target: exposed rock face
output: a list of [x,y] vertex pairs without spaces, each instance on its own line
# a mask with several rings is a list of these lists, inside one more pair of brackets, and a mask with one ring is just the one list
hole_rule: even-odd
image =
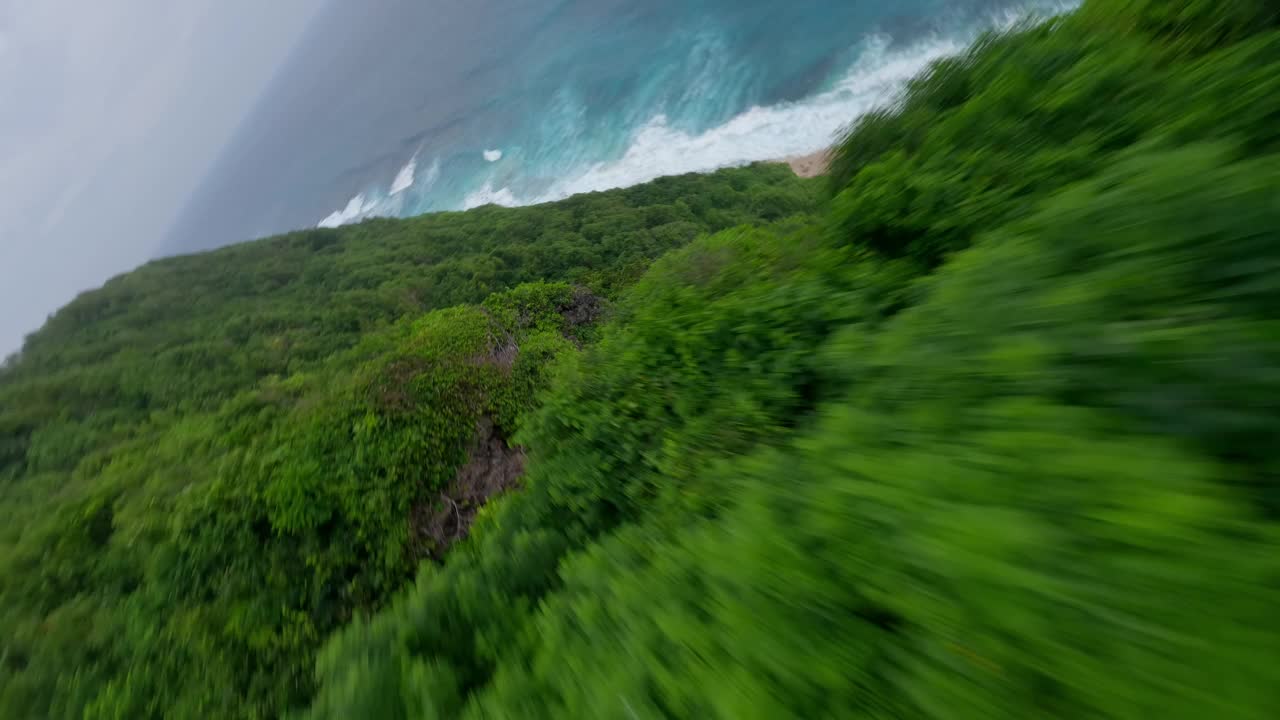
[[[526,456],[523,448],[510,446],[490,417],[480,417],[467,454],[467,459],[444,490],[414,506],[410,516],[410,543],[413,553],[420,558],[441,559],[453,544],[466,537],[481,507],[492,498],[518,487],[525,469]],[[563,333],[570,340],[579,344],[576,331],[599,321],[606,311],[606,302],[587,288],[575,287],[570,297],[556,309],[565,321]],[[470,359],[473,364],[494,366],[506,373],[511,373],[521,350],[513,337],[492,337],[490,351]],[[402,385],[405,378],[419,371],[420,366],[393,367],[395,386]],[[394,406],[404,400],[391,393],[383,401]],[[520,323],[529,323],[528,318],[520,318]]]
[[566,323],[565,336],[577,345],[581,345],[577,332],[580,327],[594,324],[601,319],[605,312],[605,301],[587,288],[578,286],[574,288],[573,294],[569,302],[558,309]]
[[604,310],[604,301],[587,288],[578,286],[574,288],[570,302],[560,308],[560,313],[572,329],[583,325],[595,323],[601,316]]
[[468,457],[444,491],[414,508],[410,519],[411,539],[415,552],[421,557],[440,559],[455,542],[465,538],[480,508],[492,498],[518,486],[524,472],[526,456],[523,448],[510,446],[489,418],[485,417],[478,421],[475,435],[468,450]]

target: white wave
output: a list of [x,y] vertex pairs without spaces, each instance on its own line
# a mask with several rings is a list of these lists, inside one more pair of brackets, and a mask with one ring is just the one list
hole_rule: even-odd
[[416,177],[417,161],[416,155],[399,172],[389,187],[385,194],[372,190],[360,193],[350,199],[345,207],[330,214],[318,223],[318,227],[336,227],[361,221],[373,217],[393,217],[401,215],[405,207],[404,199],[401,195],[417,184],[417,193],[424,193],[430,190],[439,178],[441,173],[440,159],[435,158],[423,178]]
[[[708,171],[755,162],[812,154],[830,146],[849,123],[865,113],[897,101],[906,83],[934,61],[963,52],[981,28],[951,36],[934,35],[901,49],[890,49],[890,37],[870,37],[859,60],[833,89],[802,101],[749,109],[722,125],[699,134],[691,134],[669,126],[667,116],[657,115],[634,134],[622,158],[595,164],[579,174],[554,184],[549,191],[536,197],[515,199],[519,205],[557,200],[579,193],[631,186],[669,175]],[[1071,10],[1079,4],[1078,0],[1045,0],[988,18],[988,27],[1007,29],[1029,16],[1045,18]]]
[[556,183],[546,195],[531,200],[535,202],[559,199],[578,193],[623,187],[646,182],[661,176],[704,171],[816,152],[828,147],[851,120],[871,110],[893,102],[906,82],[931,62],[962,50],[966,44],[956,39],[936,38],[903,51],[889,52],[889,38],[871,38],[866,51],[844,80],[831,90],[804,101],[750,109],[722,125],[696,135],[669,126],[667,116],[659,115],[637,131],[621,159],[596,164],[575,177]]
[[318,223],[318,227],[332,228],[358,221],[366,217],[376,209],[378,204],[377,200],[367,198],[361,193],[350,199],[344,208],[332,213]]
[[[672,126],[666,116],[659,114],[634,132],[622,157],[582,167],[550,185],[548,190],[518,194],[491,174],[481,187],[463,197],[463,210],[490,204],[517,206],[556,200],[580,193],[635,185],[668,175],[708,171],[756,162],[810,154],[828,148],[848,124],[869,111],[895,103],[906,83],[932,62],[962,52],[983,28],[971,27],[956,33],[924,38],[907,47],[893,47],[890,37],[869,37],[860,58],[840,82],[828,91],[798,102],[751,108],[721,125],[695,135]],[[1026,17],[1046,18],[1078,7],[1080,0],[1033,0],[1018,10],[988,16],[985,28],[1009,29]],[[324,226],[353,222],[373,215],[398,214],[385,201],[369,200],[362,194],[320,223]],[[438,159],[414,193],[420,197],[435,183],[440,171]],[[483,159],[494,164],[504,157],[500,149],[484,150]],[[391,195],[400,184],[398,176]]]
[[480,189],[466,196],[462,209],[467,210],[491,204],[507,207],[513,207],[521,204],[509,188],[505,187],[495,190],[490,182],[486,182]]
[[441,173],[441,163],[439,158],[435,158],[428,170],[426,176],[421,182],[423,191],[430,190],[435,184],[439,178]]
[[401,169],[391,184],[389,191],[389,196],[395,196],[411,187],[414,183],[417,164],[417,157],[415,156]]
[[993,29],[1004,31],[1009,31],[1024,21],[1031,20],[1041,21],[1065,14],[1079,7],[1083,0],[1040,0],[1018,7],[1010,7],[1000,11],[993,12],[989,17]]

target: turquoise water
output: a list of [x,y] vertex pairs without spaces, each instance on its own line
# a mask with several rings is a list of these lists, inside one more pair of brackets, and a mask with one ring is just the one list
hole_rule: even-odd
[[491,204],[518,205],[558,199],[575,193],[629,185],[657,177],[813,152],[827,146],[843,126],[871,108],[891,102],[905,81],[934,59],[959,51],[983,30],[1010,25],[1023,15],[1059,12],[1073,4],[1066,0],[912,0],[890,3],[855,0],[474,0],[466,3],[377,0],[340,4],[314,29],[171,235],[170,252],[210,247],[292,228],[347,223],[375,215],[407,215]]

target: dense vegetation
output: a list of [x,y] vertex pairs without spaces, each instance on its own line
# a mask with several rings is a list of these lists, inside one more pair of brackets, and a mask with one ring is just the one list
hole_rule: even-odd
[[[991,37],[912,82],[899,105],[859,120],[837,148],[826,191],[767,166],[685,178],[528,209],[479,211],[305,233],[150,265],[80,299],[51,319],[0,375],[0,633],[0,708],[13,717],[380,717],[1065,717],[1272,718],[1280,700],[1280,465],[1269,451],[1280,429],[1280,10],[1270,0],[1091,0],[1069,17]],[[526,468],[520,488],[487,505],[460,485],[487,447],[496,465]]]
[[553,358],[593,339],[606,304],[656,257],[710,231],[812,211],[821,195],[820,183],[799,181],[784,167],[761,167],[661,180],[650,185],[517,210],[496,208],[301,232],[204,254],[157,261],[84,295],[49,320],[0,376],[0,717],[270,717],[311,694],[315,650],[329,633],[357,613],[375,609],[412,578],[420,560],[437,557],[461,535],[487,493],[458,479],[467,460],[519,466],[520,457],[471,457],[515,433]]

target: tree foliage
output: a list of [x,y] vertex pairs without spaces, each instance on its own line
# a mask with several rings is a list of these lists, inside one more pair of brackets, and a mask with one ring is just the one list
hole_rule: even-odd
[[[1068,19],[983,40],[968,56],[942,62],[910,87],[900,106],[859,122],[837,153],[830,217],[814,228],[724,232],[663,259],[627,294],[598,346],[562,360],[552,389],[523,432],[533,456],[528,490],[500,505],[485,528],[439,572],[428,572],[385,613],[341,631],[321,655],[314,717],[1207,717],[1264,718],[1277,706],[1277,576],[1276,475],[1268,441],[1277,431],[1275,369],[1280,366],[1280,328],[1274,322],[1280,189],[1275,139],[1276,94],[1260,95],[1280,67],[1280,34],[1246,22],[1229,33],[1195,20],[1174,35],[1119,24],[1096,37],[1098,19],[1143,9],[1095,2]],[[1147,8],[1159,19],[1174,3]]]
[[[60,311],[0,377],[0,629],[0,706],[13,716],[414,718],[429,717],[1270,718],[1279,704],[1280,468],[1269,449],[1280,432],[1280,29],[1272,2],[1091,0],[1072,15],[990,36],[913,80],[897,105],[857,120],[836,150],[825,190],[766,165],[512,211],[493,209],[298,234],[144,267]],[[479,424],[529,454],[521,488],[480,508],[469,536],[446,549],[414,526],[467,464]]]
[[458,508],[447,488],[483,426],[502,439],[516,434],[552,359],[594,339],[608,298],[632,282],[652,259],[709,231],[763,219],[757,207],[810,211],[818,198],[817,185],[795,179],[784,167],[759,167],[661,180],[649,185],[516,210],[496,208],[301,232],[193,256],[157,261],[84,295],[52,318],[0,373],[0,636],[0,708],[14,717],[269,717],[310,696],[314,650],[334,628],[381,605],[411,578],[422,559],[442,555],[441,540],[419,526],[442,504],[454,503],[457,535],[470,508]]

